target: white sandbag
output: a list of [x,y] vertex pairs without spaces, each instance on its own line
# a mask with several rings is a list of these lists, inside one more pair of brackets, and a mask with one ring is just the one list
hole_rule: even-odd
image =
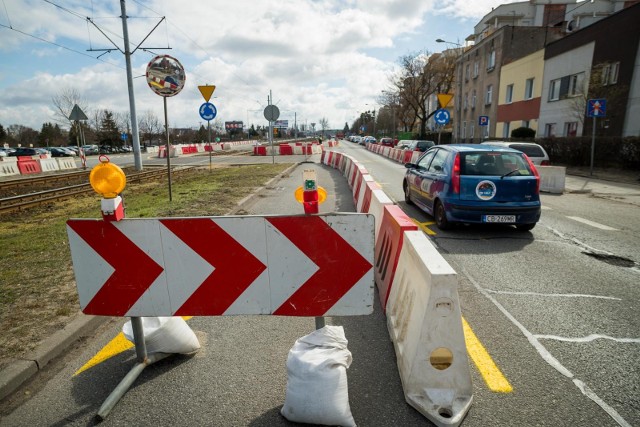
[[304,337],[298,339],[289,352],[287,362],[287,369],[288,377],[285,402],[281,412],[284,417],[293,422],[350,427],[356,427],[350,408],[348,397],[348,387],[346,371],[352,361],[352,354],[347,348],[348,342],[345,337],[343,327],[328,325]]
[[[200,344],[195,334],[182,317],[141,317],[144,334],[147,354],[162,353],[178,353],[185,354],[194,352],[200,348]],[[122,328],[124,336],[130,341],[135,343],[131,321],[127,321]]]

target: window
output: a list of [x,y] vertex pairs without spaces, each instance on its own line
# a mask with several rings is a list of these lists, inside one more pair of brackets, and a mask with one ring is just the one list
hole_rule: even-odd
[[602,85],[609,85],[616,84],[618,79],[619,65],[621,64],[618,62],[614,62],[616,63],[604,64],[602,70]]
[[470,64],[466,64],[465,71],[465,81],[467,81],[469,80],[470,72]]
[[524,98],[527,99],[531,99],[533,98],[534,86],[534,78],[530,78],[526,80],[525,85],[525,94]]
[[510,136],[510,122],[505,122],[503,128],[503,138],[509,138]]
[[422,170],[427,170],[428,167],[435,154],[435,150],[421,158],[417,164],[418,167],[424,169]]
[[476,90],[474,89],[472,94],[471,103],[471,109],[475,109],[476,103],[476,98],[477,98],[476,94]]
[[474,125],[472,122],[470,125],[470,138],[473,139],[474,137],[474,132],[475,130]]
[[562,99],[564,99],[578,95],[582,93],[582,89],[584,78],[584,73],[579,73],[552,80],[549,89],[549,101],[556,101]]
[[433,159],[428,169],[428,172],[435,173],[446,173],[444,170],[444,165],[448,156],[448,152],[444,150],[440,149],[441,150],[437,150],[436,154]]
[[461,134],[462,139],[466,138],[466,127],[467,123],[465,120],[462,125],[462,136]]
[[554,123],[547,123],[545,127],[545,136],[548,137],[554,137],[555,135],[556,124]]
[[528,120],[524,120],[521,122],[521,126],[523,127],[530,128],[530,121]]
[[566,122],[564,126],[564,132],[565,136],[570,137],[575,137],[577,133],[578,122]]
[[487,58],[487,71],[492,71],[495,67],[496,53],[494,49],[493,49],[488,53]]
[[490,105],[492,102],[492,92],[493,88],[492,85],[488,85],[487,87],[485,99],[485,105]]
[[477,78],[479,74],[479,62],[476,60],[474,63],[473,78]]
[[557,79],[551,81],[549,92],[549,101],[555,101],[560,99],[560,93],[561,79]]
[[464,100],[464,109],[466,110],[468,107],[468,93],[465,93]]
[[513,89],[514,85],[512,84],[508,85],[507,85],[506,89],[505,100],[506,103],[512,103],[513,95]]

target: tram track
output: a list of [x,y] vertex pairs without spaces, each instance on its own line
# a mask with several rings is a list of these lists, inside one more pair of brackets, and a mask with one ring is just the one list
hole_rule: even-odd
[[[64,174],[68,176],[53,175],[26,180],[20,184],[14,181],[8,182],[4,182],[0,184],[0,191],[4,194],[4,190],[37,185],[39,184],[46,185],[64,180],[68,181],[71,176],[76,179],[86,175],[86,183],[72,185],[12,196],[0,198],[0,215],[15,212],[23,211],[35,207],[55,202],[61,201],[94,191],[88,180],[88,171],[84,171],[73,174]],[[167,169],[157,169],[128,173],[126,177],[128,183],[134,183],[156,178],[160,178],[167,175]],[[191,170],[194,167],[172,168],[172,176]]]

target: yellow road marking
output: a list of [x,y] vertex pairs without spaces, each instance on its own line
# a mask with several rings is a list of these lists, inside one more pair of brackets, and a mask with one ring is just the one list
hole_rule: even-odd
[[430,229],[427,227],[436,223],[433,221],[426,222],[422,223],[415,219],[416,218],[411,218],[414,223],[424,232],[429,235],[436,235],[436,233]]
[[[117,355],[135,346],[128,340],[127,340],[123,333],[121,332],[105,346],[92,358],[73,374],[73,377],[103,362],[108,359]],[[183,316],[183,320],[188,320],[193,316]]]
[[474,333],[466,320],[462,318],[467,351],[480,373],[488,387],[492,392],[508,393],[512,392],[513,388],[509,382],[504,376],[493,360]]

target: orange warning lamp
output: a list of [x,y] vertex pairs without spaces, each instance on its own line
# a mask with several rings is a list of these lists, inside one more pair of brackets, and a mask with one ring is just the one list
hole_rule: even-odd
[[125,187],[126,183],[126,176],[120,167],[110,162],[107,156],[102,155],[99,159],[101,162],[92,169],[89,176],[89,180],[92,187],[97,193],[102,195],[101,208],[104,220],[111,221],[118,221],[124,218],[124,208],[121,197],[119,195]]
[[107,156],[102,155],[99,159],[101,162],[92,169],[89,176],[89,180],[92,187],[97,193],[108,199],[117,197],[120,192],[122,192],[126,185],[126,177],[122,169],[118,166],[110,162]]
[[326,200],[327,193],[325,189],[317,185],[316,178],[316,174],[315,170],[305,170],[303,172],[304,186],[298,187],[294,194],[297,201],[303,205],[305,213],[308,214],[319,213],[319,209],[318,205]]

